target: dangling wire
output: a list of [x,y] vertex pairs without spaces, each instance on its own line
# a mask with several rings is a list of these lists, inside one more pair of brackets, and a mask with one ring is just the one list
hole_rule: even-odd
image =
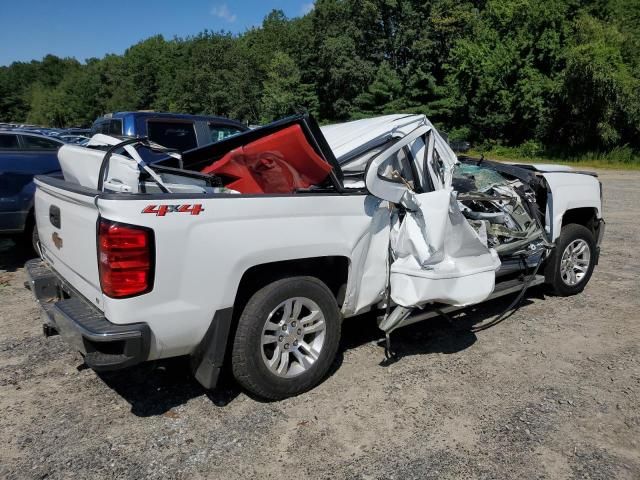
[[492,327],[500,323],[516,312],[517,312],[520,307],[525,294],[531,283],[536,276],[539,269],[546,257],[546,254],[543,254],[529,277],[525,279],[522,289],[519,294],[509,306],[500,314],[493,319],[487,322],[471,328],[471,332],[475,333]]

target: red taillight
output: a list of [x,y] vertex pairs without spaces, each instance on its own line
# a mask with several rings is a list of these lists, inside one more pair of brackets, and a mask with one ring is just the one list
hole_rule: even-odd
[[103,293],[112,298],[123,298],[142,294],[151,290],[153,285],[153,231],[147,228],[128,225],[101,219],[98,228],[98,260],[100,280]]

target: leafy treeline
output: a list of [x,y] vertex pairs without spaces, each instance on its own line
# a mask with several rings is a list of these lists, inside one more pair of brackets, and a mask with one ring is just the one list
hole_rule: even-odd
[[260,27],[239,35],[206,31],[192,37],[168,40],[156,35],[129,48],[124,54],[88,59],[84,65],[73,59],[48,56],[41,60],[0,67],[0,119],[56,126],[87,125],[99,115],[110,111],[143,109],[224,115],[252,123],[268,121],[304,107],[325,122],[393,112],[423,112],[457,138],[537,148],[562,147],[572,151],[605,150],[624,144],[640,150],[640,0],[317,0],[313,11],[304,17],[289,19],[280,11],[272,11]]

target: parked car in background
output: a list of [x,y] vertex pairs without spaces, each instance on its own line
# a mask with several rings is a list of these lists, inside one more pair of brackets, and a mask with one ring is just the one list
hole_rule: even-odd
[[89,139],[89,137],[81,135],[77,135],[65,134],[64,135],[60,135],[58,138],[66,143],[77,144],[82,144],[86,143]]
[[99,133],[118,136],[147,137],[152,141],[166,147],[184,151],[219,141],[229,136],[248,130],[242,123],[222,117],[155,112],[139,112],[120,112],[106,114],[95,121],[91,129],[91,135]]
[[55,173],[60,170],[57,155],[58,149],[64,144],[61,140],[54,138],[22,131],[0,130],[0,235],[12,235],[19,245],[33,246],[37,240],[37,233],[34,220],[33,211],[35,186],[33,180],[35,175]]
[[72,135],[89,137],[91,134],[91,129],[89,128],[70,127],[65,129],[61,132],[61,135]]
[[16,132],[33,134],[57,138],[62,134],[62,130],[55,128],[40,127],[28,126],[23,126],[11,129]]

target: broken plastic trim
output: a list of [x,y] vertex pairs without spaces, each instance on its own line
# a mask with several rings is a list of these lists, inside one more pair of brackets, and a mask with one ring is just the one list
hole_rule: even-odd
[[134,161],[136,161],[140,167],[152,177],[159,187],[164,193],[171,193],[159,176],[154,172],[147,165],[137,153],[133,147],[134,144],[139,144],[147,146],[153,150],[160,151],[164,151],[169,154],[174,153],[176,149],[169,149],[149,141],[147,137],[134,137],[111,146],[106,152],[101,163],[99,171],[97,186],[97,191],[103,191],[104,187],[104,182],[110,159],[117,150],[123,149],[129,153]]

